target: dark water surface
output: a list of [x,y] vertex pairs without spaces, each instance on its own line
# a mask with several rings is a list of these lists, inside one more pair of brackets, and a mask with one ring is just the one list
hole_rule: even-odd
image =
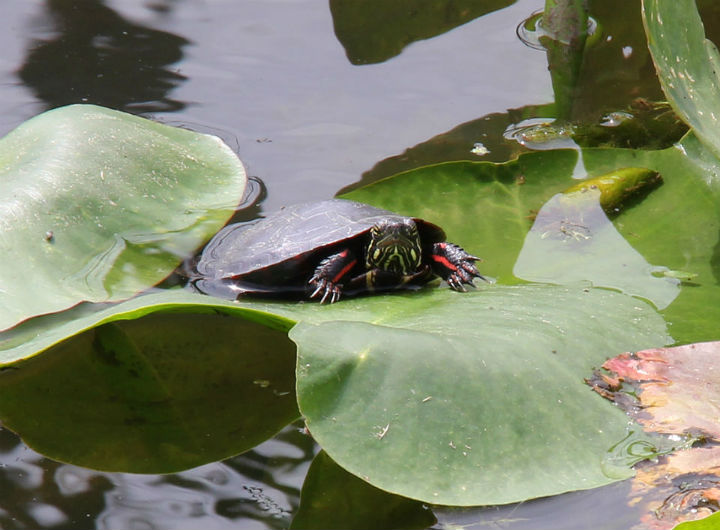
[[[379,163],[448,130],[490,114],[552,101],[552,89],[543,54],[522,44],[514,32],[521,21],[544,5],[542,0],[522,0],[428,40],[411,43],[400,55],[379,64],[352,65],[335,35],[329,3],[316,0],[5,0],[0,10],[0,134],[4,134],[32,116],[50,108],[77,102],[95,103],[221,136],[243,158],[250,175],[259,177],[267,188],[264,210],[304,200],[329,198]],[[300,488],[315,446],[295,425],[247,454],[173,475],[139,475],[97,472],[48,460],[25,446],[13,433],[0,429],[0,528],[207,528],[286,528],[298,506]],[[606,507],[626,494],[622,485],[560,498],[558,502],[538,501],[468,516],[479,528],[595,528],[606,517]],[[471,524],[461,513],[440,517],[446,523]],[[590,522],[575,524],[573,514]]]

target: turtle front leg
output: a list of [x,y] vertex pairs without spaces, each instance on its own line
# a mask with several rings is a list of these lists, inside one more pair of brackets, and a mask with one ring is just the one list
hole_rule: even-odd
[[480,274],[474,263],[480,259],[471,255],[459,246],[451,243],[443,242],[434,244],[431,256],[431,265],[433,272],[445,280],[452,289],[463,292],[467,291],[465,284],[469,285],[473,285],[473,281],[476,277],[488,282],[488,280]]
[[326,300],[332,303],[339,301],[342,291],[342,283],[349,273],[357,264],[357,259],[350,250],[346,249],[338,253],[330,256],[321,261],[308,283],[314,287],[314,291],[308,297],[313,298],[322,295],[319,303],[325,303]]

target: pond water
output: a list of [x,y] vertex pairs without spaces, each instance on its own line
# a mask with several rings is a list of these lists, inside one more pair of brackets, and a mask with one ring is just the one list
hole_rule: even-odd
[[[495,3],[500,8],[424,40],[413,39],[399,54],[380,62],[353,56],[354,65],[337,37],[332,9],[344,3],[309,0],[115,0],[5,1],[0,22],[0,42],[4,51],[0,60],[0,134],[4,134],[43,110],[71,103],[95,103],[220,136],[236,151],[252,174],[267,188],[259,210],[271,211],[286,204],[329,197],[363,179],[377,178],[424,161],[478,157],[471,152],[479,140],[491,150],[487,159],[502,160],[519,146],[502,137],[503,126],[522,114],[507,109],[533,108],[553,101],[553,90],[544,54],[523,44],[516,35],[517,25],[545,4],[540,0]],[[300,489],[316,447],[297,422],[247,454],[168,476],[98,472],[52,461],[28,448],[11,431],[0,431],[0,528],[287,528],[299,504]],[[628,514],[619,511],[628,491],[620,485],[507,507],[437,514],[441,525],[535,529],[628,528]],[[615,69],[617,57],[592,67],[603,71],[576,110],[580,116],[593,120],[609,110],[624,108],[633,97],[662,98],[646,53],[632,53],[644,46],[638,1],[596,5],[599,13],[610,12],[618,5],[636,15],[625,17],[637,27],[623,35],[631,41],[613,43],[612,51],[622,50],[623,69]]]

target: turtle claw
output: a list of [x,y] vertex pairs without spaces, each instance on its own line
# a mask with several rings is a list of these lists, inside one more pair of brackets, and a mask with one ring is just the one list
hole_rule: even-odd
[[341,289],[339,285],[328,280],[314,275],[309,282],[311,285],[315,286],[315,290],[310,294],[310,298],[315,298],[321,294],[320,303],[323,304],[327,301],[332,304],[338,301],[341,295]]
[[353,254],[347,248],[322,260],[315,270],[314,274],[308,282],[314,289],[309,298],[315,298],[322,294],[319,302],[324,304],[327,300],[331,304],[339,301],[342,293],[342,282],[355,265],[357,261]]
[[453,290],[461,292],[467,292],[466,285],[473,285],[473,281],[476,277],[488,282],[488,280],[480,274],[475,264],[476,261],[481,261],[481,259],[468,253],[460,247],[451,243],[441,242],[443,243],[436,243],[433,249],[433,269],[436,274],[445,280]]

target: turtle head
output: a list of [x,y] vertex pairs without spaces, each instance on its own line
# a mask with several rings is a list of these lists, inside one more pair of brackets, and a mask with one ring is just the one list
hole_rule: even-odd
[[379,220],[370,230],[370,241],[368,245],[366,256],[366,265],[368,269],[378,268],[387,271],[405,275],[412,274],[420,267],[422,256],[421,244],[417,226],[413,220],[408,218],[394,219]]

